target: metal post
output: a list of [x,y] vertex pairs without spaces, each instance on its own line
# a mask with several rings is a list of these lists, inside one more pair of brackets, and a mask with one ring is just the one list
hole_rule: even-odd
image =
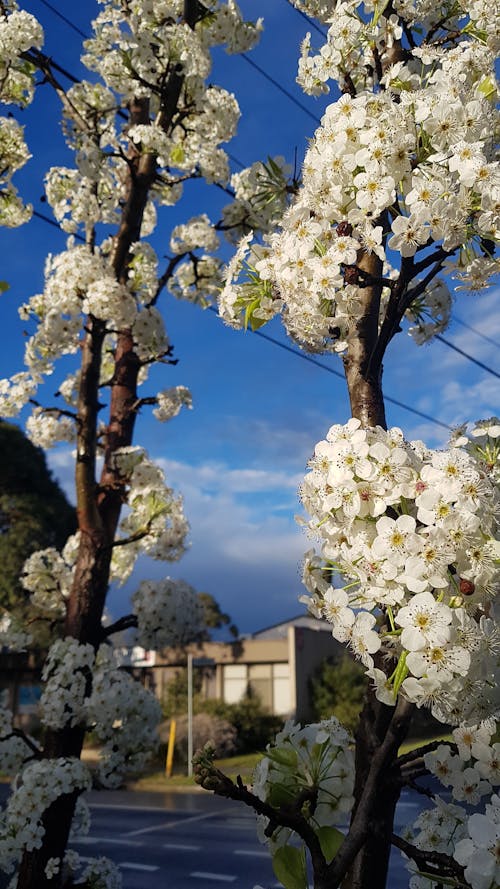
[[193,754],[193,657],[192,653],[189,653],[187,659],[188,698],[188,776],[192,776],[193,770],[192,762]]
[[168,779],[172,776],[174,753],[175,746],[176,724],[176,720],[172,718],[170,725],[167,753],[166,760],[166,775]]

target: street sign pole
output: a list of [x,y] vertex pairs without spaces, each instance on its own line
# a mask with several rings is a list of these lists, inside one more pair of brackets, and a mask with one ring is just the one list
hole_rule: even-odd
[[192,764],[193,752],[193,654],[189,652],[187,659],[188,696],[188,776],[192,776],[193,768]]

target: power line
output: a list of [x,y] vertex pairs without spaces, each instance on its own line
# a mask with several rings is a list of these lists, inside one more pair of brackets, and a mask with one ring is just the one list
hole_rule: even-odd
[[[281,84],[260,66],[249,57],[246,53],[242,53],[241,56],[245,61],[271,83],[299,108],[317,123],[321,120],[315,115],[291,93]],[[46,7],[77,33],[85,39],[89,39],[89,35],[84,32],[73,22],[63,14],[54,6],[46,0],[38,0]]]
[[[270,82],[291,101],[318,123],[320,119],[311,113],[309,109],[297,100],[290,92],[243,52],[242,56],[248,64],[256,70]],[[495,377],[500,379],[500,374],[495,371],[487,365],[475,358],[444,338],[440,335],[435,335],[437,339],[449,348],[453,350]],[[53,12],[57,16],[67,25],[77,32],[80,36],[87,37],[85,33],[47,0],[40,0],[40,2]],[[54,67],[74,82],[77,82],[76,78],[64,69],[53,62]],[[246,166],[233,155],[228,155],[232,161],[242,169]],[[309,20],[308,16],[300,10],[295,7],[293,7],[298,14]],[[456,319],[466,327],[466,323]]]
[[500,348],[500,343],[492,338],[486,335],[472,326],[455,315],[452,320],[456,322],[460,325],[474,333],[476,335],[497,348]]
[[[252,333],[259,337],[303,360],[345,381],[345,375],[310,355],[291,346],[265,333],[261,330],[256,330]],[[449,430],[452,428],[447,424],[398,400],[391,397],[386,394],[384,397],[386,401],[419,417]],[[44,214],[34,210],[33,215],[42,221],[56,228],[62,233],[64,233],[57,222]],[[73,236],[78,240],[85,242],[85,238],[81,235],[77,233]],[[216,306],[210,306],[208,307],[212,312],[217,313]]]
[[85,39],[89,39],[89,35],[84,32],[73,22],[62,13],[47,0],[39,0],[39,2],[50,10],[58,17],[77,33]]
[[267,80],[271,83],[292,102],[312,119],[317,123],[321,122],[320,118],[315,115],[312,112],[281,84],[260,66],[255,62],[245,53],[240,53],[241,57]]
[[327,33],[308,15],[303,11],[296,7],[292,0],[285,0],[288,6],[292,6],[292,9],[296,12],[313,28],[319,33],[320,33],[323,38],[327,39]]
[[494,370],[487,365],[475,358],[446,339],[439,334],[435,334],[435,338],[459,354],[495,377],[500,379],[500,373]]
[[[252,332],[257,336],[310,363],[345,381],[345,375],[310,355],[291,346],[265,333],[261,330],[253,330]],[[384,395],[384,400],[404,410],[450,431],[453,427],[390,396]],[[213,312],[217,313],[217,309],[213,306],[207,307]]]

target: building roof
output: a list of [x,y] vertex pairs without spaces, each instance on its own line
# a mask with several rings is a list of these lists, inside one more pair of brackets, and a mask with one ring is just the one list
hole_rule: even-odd
[[299,627],[303,627],[314,630],[331,632],[331,627],[328,622],[307,614],[300,614],[285,621],[274,624],[253,633],[249,638],[254,639],[277,639],[287,637],[288,628],[292,626]]

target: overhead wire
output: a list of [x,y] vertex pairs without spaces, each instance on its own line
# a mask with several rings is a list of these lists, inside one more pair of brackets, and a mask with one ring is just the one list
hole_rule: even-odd
[[[314,115],[274,78],[245,54],[242,54],[243,58],[255,69],[303,111],[319,123],[319,119]],[[472,356],[440,335],[435,336],[442,344],[455,351],[467,360],[494,376],[500,379],[500,374],[490,367]],[[78,26],[63,14],[48,0],[39,0],[40,3],[46,7],[77,33],[87,39],[89,37]],[[413,412],[440,425],[450,428],[436,419],[417,411],[401,403],[387,397],[388,401]],[[326,365],[322,365],[303,353],[292,349],[279,341],[275,341],[279,346],[290,349],[296,354],[305,359],[318,364],[328,370],[334,372]],[[302,17],[312,24],[315,23],[304,12],[293,5],[289,4]],[[58,70],[74,82],[78,80],[63,68],[53,63]],[[227,154],[231,161],[242,169],[246,166],[232,154]],[[34,215],[58,227],[54,222],[36,211]],[[491,339],[474,330],[474,332],[496,345]],[[458,318],[454,318],[465,327],[470,326]],[[254,331],[269,339],[274,340],[258,331]],[[322,35],[326,36],[318,26],[317,29]]]
[[500,379],[500,373],[496,371],[484,363],[475,358],[439,334],[436,334],[434,338],[470,361],[493,376]]
[[485,334],[461,319],[454,315],[452,320],[470,331],[490,344],[496,347],[496,348],[500,348],[500,343],[489,336]]
[[312,112],[280,83],[245,53],[240,53],[241,57],[252,67],[256,70],[301,110],[317,123],[321,122],[320,118]]
[[315,20],[302,10],[297,7],[291,0],[284,0],[284,2],[296,12],[315,30],[320,33],[322,37],[327,38],[327,33],[314,21]]
[[[278,339],[260,330],[253,330],[252,333],[257,336],[309,363],[335,376],[345,382],[345,375],[305,352],[301,351]],[[449,430],[453,429],[452,427],[428,414],[410,406],[386,394],[384,397],[386,401],[419,417]],[[57,228],[63,234],[65,234],[58,223],[53,219],[37,211],[33,211],[33,215],[45,223]],[[85,242],[85,238],[77,232],[73,237],[81,242]],[[208,306],[210,311],[217,313],[217,308],[214,306]]]

